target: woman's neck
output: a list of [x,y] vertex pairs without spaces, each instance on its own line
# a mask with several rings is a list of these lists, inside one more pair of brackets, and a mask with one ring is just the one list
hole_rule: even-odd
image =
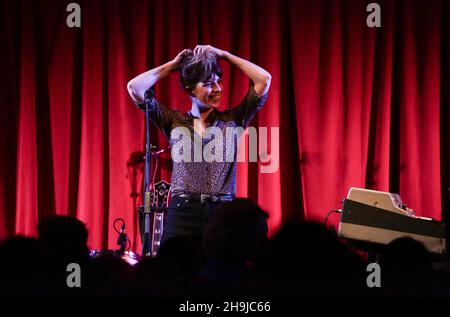
[[201,120],[204,121],[210,113],[215,109],[211,107],[207,107],[198,101],[194,100],[193,99],[192,104],[191,113],[194,117],[203,119]]

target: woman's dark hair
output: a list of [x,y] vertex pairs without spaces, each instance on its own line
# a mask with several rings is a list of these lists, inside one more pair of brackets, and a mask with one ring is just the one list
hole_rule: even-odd
[[216,53],[206,51],[195,55],[190,49],[184,55],[181,62],[180,69],[180,81],[184,89],[186,89],[190,91],[193,90],[198,82],[203,82],[211,78],[215,74],[220,77],[222,77],[222,71],[219,64]]

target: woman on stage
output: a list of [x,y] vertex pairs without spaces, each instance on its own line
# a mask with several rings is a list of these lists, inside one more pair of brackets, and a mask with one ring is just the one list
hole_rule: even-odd
[[[141,109],[145,110],[145,103],[149,105],[151,119],[163,132],[172,146],[173,169],[171,182],[172,188],[172,197],[165,221],[162,242],[175,237],[186,237],[192,239],[194,243],[199,243],[202,235],[202,228],[219,202],[234,200],[236,184],[236,169],[237,137],[233,143],[233,160],[225,159],[229,153],[226,142],[226,129],[239,127],[246,128],[256,113],[263,105],[266,100],[272,76],[264,69],[248,61],[223,50],[207,45],[197,45],[194,50],[186,49],[182,51],[171,61],[137,76],[129,82],[127,88],[132,99]],[[239,69],[251,79],[252,84],[242,102],[231,110],[219,111],[223,89],[222,84],[222,73],[217,59],[223,59]],[[157,101],[150,89],[156,82],[171,73],[179,70],[182,87],[192,100],[191,111],[184,113],[167,107]],[[195,142],[202,142],[203,148],[220,129],[224,146],[216,148],[222,148],[225,154],[222,160],[209,160],[200,155],[200,161],[194,152]],[[174,144],[180,141],[180,136],[173,132],[180,128],[184,128],[190,132],[189,146],[185,148],[192,150],[192,160],[184,160],[174,159]]]

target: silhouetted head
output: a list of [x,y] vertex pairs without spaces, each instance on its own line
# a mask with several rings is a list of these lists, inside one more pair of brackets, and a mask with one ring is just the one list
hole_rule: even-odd
[[297,292],[301,294],[314,294],[318,295],[331,294],[341,295],[347,292],[355,292],[365,286],[365,265],[363,260],[337,239],[338,238],[321,224],[312,222],[288,222],[283,224],[270,241],[270,251],[265,266],[266,275],[287,294]]
[[170,263],[176,274],[182,278],[185,277],[192,277],[197,275],[199,267],[199,253],[200,243],[198,239],[192,239],[188,237],[173,237],[165,241],[158,250],[157,258]]
[[203,237],[203,244],[206,257],[212,257],[226,261],[251,261],[256,257],[261,248],[266,246],[267,234],[268,229],[267,224],[268,214],[259,207],[248,199],[240,198],[230,202],[225,202],[219,205],[215,210],[210,220],[206,226]]
[[75,218],[66,216],[55,216],[39,222],[38,227],[38,231],[39,239],[42,243],[46,251],[50,256],[60,258],[71,258],[88,257],[89,251],[87,244],[88,232],[83,222]]
[[19,295],[35,295],[42,296],[48,281],[43,276],[44,269],[43,254],[41,245],[37,239],[29,237],[15,236],[6,239],[0,243],[0,278],[1,284],[0,295],[14,296]]
[[7,267],[8,267],[12,270],[16,270],[22,274],[28,271],[28,267],[31,261],[36,267],[43,256],[43,251],[41,245],[37,239],[35,238],[20,236],[16,236],[5,239],[0,245],[0,258],[2,261],[1,265]]
[[394,240],[387,245],[381,254],[380,259],[380,265],[383,272],[389,275],[395,276],[418,275],[431,271],[432,267],[431,255],[422,243],[409,237],[402,237]]

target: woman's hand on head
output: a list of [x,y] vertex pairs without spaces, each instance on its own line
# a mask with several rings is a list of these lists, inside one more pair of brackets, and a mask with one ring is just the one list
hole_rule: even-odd
[[225,58],[227,52],[219,49],[210,45],[197,45],[194,49],[193,51],[194,55],[200,54],[202,53],[211,52],[215,54],[219,58]]
[[182,61],[184,56],[190,54],[192,54],[192,50],[190,49],[185,49],[178,53],[178,54],[171,62],[172,66],[172,70],[175,71],[179,69],[181,65],[181,61]]

